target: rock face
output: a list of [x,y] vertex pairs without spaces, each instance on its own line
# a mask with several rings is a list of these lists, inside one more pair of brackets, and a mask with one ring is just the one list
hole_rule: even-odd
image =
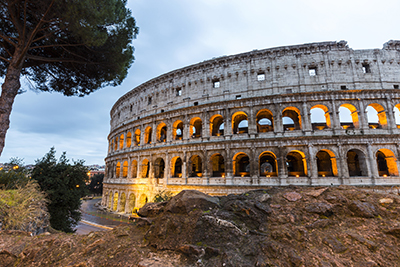
[[[177,266],[205,266],[209,267],[222,266],[400,266],[400,228],[398,223],[400,214],[400,197],[396,195],[380,194],[353,187],[341,186],[327,188],[285,187],[251,191],[243,194],[220,197],[212,197],[193,190],[183,191],[168,202],[147,204],[139,212],[143,217],[131,226],[119,227],[111,231],[92,233],[86,236],[55,234],[33,237],[19,233],[0,232],[0,262],[10,266]],[[392,201],[379,201],[389,197]]]

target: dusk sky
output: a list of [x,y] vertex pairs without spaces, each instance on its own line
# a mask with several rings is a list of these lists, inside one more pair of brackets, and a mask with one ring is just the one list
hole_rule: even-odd
[[110,128],[110,110],[114,103],[124,94],[145,81],[170,71],[216,57],[272,47],[326,41],[335,41],[346,40],[351,49],[361,49],[382,48],[383,44],[390,40],[400,40],[400,24],[398,17],[400,2],[394,0],[370,1],[338,0],[334,1],[298,0],[283,0],[279,1],[257,0],[128,0],[128,5],[139,26],[139,34],[132,44],[135,48],[135,60],[126,79],[121,86],[103,88],[83,98],[73,97],[65,97],[60,94],[36,92],[25,78],[21,78],[22,88],[27,92],[16,97],[11,116],[11,123],[0,162],[8,162],[11,157],[23,158],[26,164],[32,164],[46,153],[53,145],[57,152],[57,158],[65,150],[69,159],[84,159],[87,164],[104,164],[104,159],[107,155],[107,138]]

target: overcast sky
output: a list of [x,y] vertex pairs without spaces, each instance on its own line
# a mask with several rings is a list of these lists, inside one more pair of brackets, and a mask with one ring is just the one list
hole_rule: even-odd
[[11,117],[11,125],[7,134],[5,147],[0,158],[0,162],[8,162],[11,157],[23,158],[26,164],[32,164],[46,153],[54,145],[58,156],[65,150],[69,159],[84,159],[87,164],[104,164],[104,159],[107,155],[107,138],[110,128],[110,109],[118,98],[133,88],[146,81],[169,71],[216,57],[272,47],[326,41],[335,41],[346,40],[351,48],[356,49],[382,48],[383,44],[392,39],[400,40],[400,23],[398,19],[400,1],[391,0],[373,1],[338,0],[334,1],[314,0],[190,0],[128,0],[128,5],[140,28],[138,38],[133,42],[136,60],[130,70],[127,78],[120,87],[106,87],[83,98],[67,97],[54,93],[38,93],[29,89],[29,84],[23,77],[22,84],[27,92],[16,97]]

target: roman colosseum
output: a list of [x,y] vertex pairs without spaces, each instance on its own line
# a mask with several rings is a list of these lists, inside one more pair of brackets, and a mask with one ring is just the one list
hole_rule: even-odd
[[272,48],[216,58],[166,73],[140,85],[121,97],[111,109],[111,123],[102,205],[118,212],[130,212],[153,198],[158,192],[167,191],[176,193],[183,189],[196,189],[212,195],[233,194],[269,186],[302,185],[312,186],[331,185],[399,185],[400,121],[400,41],[390,41],[384,44],[382,49],[352,50],[345,41],[335,42],[324,42]]

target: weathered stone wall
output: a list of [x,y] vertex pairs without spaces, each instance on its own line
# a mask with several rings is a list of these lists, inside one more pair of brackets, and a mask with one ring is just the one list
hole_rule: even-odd
[[[350,49],[345,41],[317,43],[258,50],[236,55],[217,58],[167,73],[138,86],[120,98],[111,110],[111,127],[105,177],[103,205],[108,205],[112,202],[130,213],[133,204],[138,207],[160,190],[178,191],[187,188],[194,188],[215,195],[241,192],[254,188],[277,185],[313,185],[366,184],[391,185],[400,183],[398,162],[400,130],[395,117],[400,105],[400,41],[390,41],[384,45],[383,49],[357,50]],[[317,110],[321,111],[323,119],[316,120],[312,113]],[[377,121],[372,121],[366,113],[372,111],[376,113]],[[120,197],[123,192],[127,200],[120,203]],[[343,117],[344,110],[348,112],[350,120]],[[132,194],[131,202],[128,206],[128,198]]]

